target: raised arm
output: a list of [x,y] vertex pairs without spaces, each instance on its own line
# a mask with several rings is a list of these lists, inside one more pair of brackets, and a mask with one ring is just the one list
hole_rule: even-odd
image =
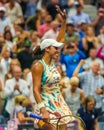
[[59,42],[62,42],[63,41],[66,30],[66,11],[64,11],[66,10],[62,11],[59,6],[56,5],[56,9],[60,14],[63,20],[59,33],[56,40]]
[[82,67],[85,62],[84,60],[81,60],[74,72],[73,75],[74,76],[78,77],[79,69],[80,71],[81,65]]

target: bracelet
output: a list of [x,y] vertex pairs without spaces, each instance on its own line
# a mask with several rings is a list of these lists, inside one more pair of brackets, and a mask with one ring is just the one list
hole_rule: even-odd
[[39,110],[44,107],[45,107],[44,102],[39,103],[37,105]]

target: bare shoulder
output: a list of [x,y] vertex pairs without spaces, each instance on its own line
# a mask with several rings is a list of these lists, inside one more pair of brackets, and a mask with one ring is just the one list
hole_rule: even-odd
[[35,63],[32,67],[32,72],[43,72],[44,71],[44,67],[42,63],[38,61],[38,62]]

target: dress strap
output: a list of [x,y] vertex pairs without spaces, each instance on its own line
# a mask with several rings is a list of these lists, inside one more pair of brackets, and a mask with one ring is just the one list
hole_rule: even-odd
[[43,59],[40,59],[39,62],[41,62],[44,68],[44,73],[46,70],[46,65]]

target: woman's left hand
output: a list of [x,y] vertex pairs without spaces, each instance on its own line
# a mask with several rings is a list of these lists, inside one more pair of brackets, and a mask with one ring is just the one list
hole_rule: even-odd
[[59,12],[62,17],[62,18],[66,20],[66,10],[64,10],[62,11],[58,5],[55,5],[57,12]]

